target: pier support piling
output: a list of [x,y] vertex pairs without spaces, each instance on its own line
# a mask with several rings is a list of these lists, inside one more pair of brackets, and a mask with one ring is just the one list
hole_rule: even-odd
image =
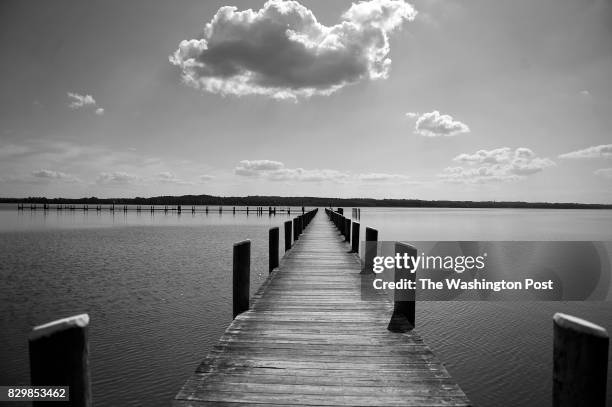
[[378,247],[378,231],[375,229],[366,226],[365,237],[365,248],[363,268],[362,273],[368,274],[373,272],[373,267],[374,257],[376,256]]
[[561,313],[556,313],[553,318],[554,334],[553,365],[553,407],[604,407],[606,403],[607,369],[609,340],[609,335],[605,329],[582,319]]
[[[30,385],[35,386],[69,386],[69,402],[59,402],[62,406],[87,407],[91,406],[91,389],[88,356],[88,333],[89,317],[86,313],[51,322],[35,327],[29,336],[30,374],[31,378]],[[35,407],[50,405],[49,402],[36,401],[31,404]]]
[[285,246],[285,252],[286,252],[291,249],[292,241],[292,222],[290,221],[286,221],[285,223],[284,221],[284,226]]
[[250,265],[251,243],[250,239],[234,244],[233,249],[233,317],[235,317],[249,308],[250,280]]
[[273,228],[269,229],[269,272],[271,272],[278,267],[279,263],[279,230],[278,226]]

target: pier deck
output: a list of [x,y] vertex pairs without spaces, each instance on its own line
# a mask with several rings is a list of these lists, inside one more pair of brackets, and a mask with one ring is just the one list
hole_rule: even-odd
[[467,406],[471,403],[437,358],[416,332],[396,333],[386,330],[393,310],[392,304],[383,298],[363,301],[361,291],[360,261],[328,219],[319,213],[252,299],[250,309],[235,318],[217,344],[177,394],[173,403],[174,407],[199,406],[237,406],[246,405],[269,406]]

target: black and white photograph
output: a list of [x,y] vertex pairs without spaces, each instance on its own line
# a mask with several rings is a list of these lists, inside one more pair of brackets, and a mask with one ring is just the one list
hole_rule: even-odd
[[0,0],[0,405],[44,407],[364,406],[603,407],[612,405],[609,334],[612,329],[612,0],[52,0]]

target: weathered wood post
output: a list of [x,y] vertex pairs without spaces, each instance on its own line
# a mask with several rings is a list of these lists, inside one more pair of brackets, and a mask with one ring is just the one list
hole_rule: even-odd
[[279,227],[269,228],[269,272],[272,272],[273,269],[278,267],[279,263]]
[[353,222],[352,225],[352,233],[351,250],[352,252],[357,253],[359,252],[359,240],[360,224],[357,222]]
[[[392,316],[387,329],[394,332],[407,332],[415,327],[415,289],[396,289],[393,291],[394,301],[394,307]],[[411,273],[413,264],[409,262],[411,268],[394,269],[394,283],[399,283],[403,278],[415,284],[416,282],[416,273]],[[395,253],[403,258],[406,255],[411,258],[416,258],[418,249],[408,244],[400,242],[395,242]]]
[[299,220],[299,224],[300,234],[302,234],[305,226],[304,217],[304,215],[300,215],[299,217],[298,215]]
[[250,240],[245,240],[234,244],[233,249],[233,317],[235,317],[249,308],[250,278],[250,264],[251,242]]
[[284,237],[285,243],[285,252],[286,252],[291,249],[292,239],[291,235],[292,233],[292,223],[289,219],[289,221],[284,222],[284,233],[285,239]]
[[374,229],[366,226],[365,241],[364,267],[361,273],[367,274],[373,272],[373,266],[374,258],[377,253],[378,230]]
[[349,218],[345,218],[344,223],[344,229],[345,241],[350,242],[350,235],[351,221]]
[[556,313],[553,318],[554,332],[553,367],[553,407],[604,407],[606,403],[607,369],[609,340],[609,335],[604,328],[579,318],[561,313]]
[[293,240],[296,241],[297,241],[299,236],[298,223],[298,219],[297,217],[293,219]]
[[[91,407],[91,389],[88,356],[88,333],[89,317],[86,313],[51,322],[35,327],[29,336],[30,374],[32,386],[69,386],[69,401],[60,403],[61,405],[79,407]],[[49,405],[49,402],[32,402],[34,407]]]

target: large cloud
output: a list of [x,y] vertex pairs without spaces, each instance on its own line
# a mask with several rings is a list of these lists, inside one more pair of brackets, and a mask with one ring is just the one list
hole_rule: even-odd
[[440,111],[435,110],[434,111],[420,115],[414,112],[410,112],[405,115],[411,118],[417,118],[415,125],[415,133],[425,137],[455,136],[460,134],[469,133],[470,131],[469,127],[465,124],[455,119],[451,116],[447,114],[440,114]]
[[508,181],[518,181],[530,175],[540,172],[546,168],[554,166],[554,162],[547,158],[538,157],[533,151],[527,148],[521,148],[513,149],[506,147],[490,150],[480,150],[472,154],[460,154],[454,158],[454,161],[467,166],[447,167],[439,177],[448,182],[467,183],[478,183]]
[[178,48],[170,57],[170,62],[180,68],[184,82],[195,88],[224,95],[240,95],[256,94],[281,99],[330,94],[346,85],[364,79],[378,79],[388,77],[391,61],[389,57],[389,34],[400,27],[404,21],[414,20],[416,13],[415,9],[403,0],[372,0],[354,4],[343,14],[339,23],[328,27],[319,23],[312,11],[295,1],[269,0],[258,12],[251,9],[240,11],[235,7],[226,6],[220,8],[210,22],[206,24],[203,34],[199,38],[181,41]]
[[612,144],[607,145],[602,145],[594,146],[579,150],[560,155],[559,154],[559,158],[566,159],[577,159],[600,158],[612,158]]

